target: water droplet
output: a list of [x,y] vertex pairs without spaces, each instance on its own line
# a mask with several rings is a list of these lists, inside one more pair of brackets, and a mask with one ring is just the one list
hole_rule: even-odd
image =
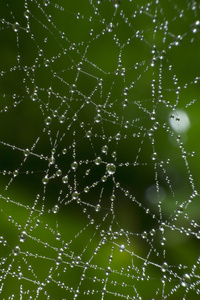
[[126,72],[126,69],[124,68],[123,67],[120,71],[121,76],[125,76]]
[[184,287],[188,287],[189,286],[191,282],[191,278],[190,278],[189,274],[184,274],[182,278],[181,279],[181,285]]
[[73,94],[76,90],[76,85],[74,84],[73,83],[70,87],[70,92]]
[[59,233],[58,232],[55,236],[56,240],[58,240],[58,242],[61,238],[61,234]]
[[150,115],[150,118],[151,120],[155,120],[156,116],[156,114],[154,110],[153,111]]
[[59,209],[59,207],[60,206],[56,205],[52,208],[52,212],[55,214],[58,213]]
[[119,251],[121,252],[125,251],[125,247],[123,243],[122,245],[119,246]]
[[20,251],[20,247],[19,246],[15,246],[12,251],[13,255],[15,256],[19,255]]
[[116,171],[116,166],[112,163],[108,164],[107,164],[106,168],[107,172],[109,175],[113,175]]
[[177,35],[179,36],[175,37],[174,41],[174,45],[177,46],[181,43],[182,39],[182,36],[181,35]]
[[114,28],[114,25],[111,21],[107,26],[107,30],[108,32],[112,32]]
[[118,142],[121,138],[121,134],[119,133],[117,133],[115,137],[115,138]]
[[66,119],[65,115],[63,115],[59,117],[59,121],[62,125],[64,123]]
[[25,242],[27,240],[28,236],[26,232],[27,231],[22,231],[24,232],[21,232],[18,236],[20,242]]
[[125,87],[123,91],[123,95],[127,96],[129,92],[129,88],[127,87]]
[[128,99],[124,99],[122,102],[122,106],[125,107],[127,107],[128,103]]
[[166,272],[168,269],[168,265],[165,261],[161,266],[161,270],[162,272]]
[[83,64],[84,63],[80,62],[77,64],[77,70],[80,71],[82,70]]
[[200,22],[198,19],[196,22],[191,25],[191,29],[193,33],[196,33],[200,31]]
[[71,164],[71,168],[75,171],[78,167],[78,163],[75,161]]
[[43,180],[42,181],[45,186],[49,181],[49,179],[47,175],[43,178]]
[[114,232],[113,234],[113,238],[116,239],[119,237],[119,233],[118,232]]
[[19,173],[18,170],[15,170],[13,173],[14,178],[15,177],[18,176]]
[[46,6],[50,5],[49,4],[49,0],[43,0],[43,4]]
[[88,193],[90,189],[89,186],[87,186],[84,188],[84,192],[87,193]]
[[166,56],[166,52],[167,51],[163,50],[159,53],[159,57],[162,61]]
[[95,207],[95,211],[98,212],[101,210],[101,205],[99,204],[98,203]]
[[50,63],[51,62],[47,59],[45,59],[44,62],[45,67],[49,67]]
[[148,232],[144,231],[141,236],[142,236],[143,239],[146,239],[147,237],[147,233]]
[[62,175],[62,170],[58,169],[56,172],[56,176],[58,177]]
[[25,10],[24,12],[24,16],[27,20],[28,18],[29,20],[30,12],[29,10]]
[[157,154],[158,153],[154,152],[151,157],[151,159],[155,161],[157,158]]
[[97,114],[95,117],[95,119],[94,119],[96,123],[97,123],[101,122],[102,118],[101,114]]
[[45,123],[47,126],[51,124],[52,120],[53,119],[49,116],[45,119]]
[[24,150],[24,155],[27,156],[30,154],[30,150],[28,148]]
[[102,161],[101,157],[97,157],[94,162],[95,162],[96,165],[100,165]]
[[72,198],[75,200],[77,200],[79,196],[79,193],[76,191],[74,191],[72,195]]
[[155,66],[157,61],[156,57],[153,57],[150,61],[150,66],[153,67]]
[[180,214],[183,212],[183,207],[179,206],[177,209],[177,213]]
[[31,97],[32,101],[36,101],[38,98],[37,92],[34,92]]
[[105,269],[105,273],[108,277],[111,273],[111,268],[109,267]]
[[86,137],[89,138],[93,135],[92,134],[91,130],[90,130],[86,132]]
[[153,125],[154,130],[155,130],[159,129],[159,125],[160,127],[159,122],[155,122]]
[[18,32],[20,28],[20,24],[17,22],[16,21],[13,25],[13,28],[14,32]]
[[63,258],[59,257],[55,259],[55,262],[57,266],[61,264],[62,263],[62,259]]
[[69,177],[68,179],[68,175],[66,175],[62,178],[62,181],[64,184],[68,183]]
[[107,154],[108,148],[107,144],[106,146],[105,144],[101,149],[102,153]]
[[113,0],[113,4],[115,8],[118,8],[121,4],[121,0]]

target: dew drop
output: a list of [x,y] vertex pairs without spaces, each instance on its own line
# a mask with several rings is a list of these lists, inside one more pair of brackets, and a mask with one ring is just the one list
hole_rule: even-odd
[[52,120],[53,119],[49,116],[45,119],[45,123],[47,126],[51,124]]
[[62,181],[64,184],[68,183],[69,177],[68,179],[68,175],[66,175],[62,178]]
[[59,233],[57,233],[55,237],[57,241],[58,239],[58,242],[61,238],[61,234]]
[[179,36],[175,37],[174,42],[175,47],[176,46],[180,45],[180,44],[182,40],[182,36],[181,35],[177,35]]
[[108,32],[112,32],[114,28],[114,25],[111,21],[107,26],[107,30]]
[[62,172],[59,168],[56,172],[56,176],[58,177],[62,175]]
[[95,211],[98,212],[101,210],[101,205],[99,204],[98,203],[95,207]]
[[156,58],[157,57],[153,57],[150,61],[150,66],[153,67],[155,66],[157,61]]
[[88,193],[90,189],[89,186],[87,186],[84,188],[84,192],[87,193]]
[[89,138],[93,135],[92,134],[91,130],[90,130],[86,132],[86,137]]
[[18,176],[19,173],[18,170],[15,170],[13,173],[14,178],[15,177]]
[[119,233],[118,232],[114,232],[113,234],[113,238],[116,239],[119,237]]
[[122,245],[119,246],[119,251],[121,252],[125,251],[125,247],[123,243]]
[[127,107],[128,103],[128,99],[124,99],[122,102],[122,106],[125,107]]
[[118,142],[121,138],[121,134],[119,133],[117,133],[115,137],[115,138]]
[[105,269],[105,273],[108,277],[111,273],[111,268],[109,267]]
[[18,236],[20,242],[25,242],[27,240],[28,236],[26,232],[27,231],[22,231],[24,232],[21,232]]
[[159,125],[160,127],[159,122],[155,122],[153,125],[154,130],[155,130],[159,129]]
[[157,158],[157,154],[158,153],[154,152],[151,157],[151,159],[155,161]]
[[121,0],[113,0],[113,4],[115,8],[118,8],[121,4]]
[[70,87],[70,92],[73,94],[76,90],[76,85],[74,84],[73,83]]
[[156,114],[154,110],[153,111],[150,115],[150,118],[151,120],[155,120],[156,116]]
[[129,88],[127,87],[125,87],[123,91],[123,95],[127,96],[129,92]]
[[18,32],[20,28],[20,24],[17,22],[16,21],[13,25],[13,28],[14,32]]
[[78,167],[78,163],[75,161],[71,164],[71,168],[75,171]]
[[15,256],[19,255],[20,251],[20,247],[19,246],[15,246],[12,251],[13,255]]
[[28,18],[29,20],[30,12],[29,10],[25,10],[24,12],[24,16],[27,20]]
[[101,114],[97,114],[94,119],[96,123],[97,123],[101,122],[102,118]]
[[124,68],[123,67],[120,71],[121,76],[125,76],[126,72],[126,69]]
[[45,186],[49,181],[49,179],[47,175],[43,178],[43,180],[42,181]]
[[188,287],[190,285],[191,281],[191,276],[190,278],[189,274],[184,274],[182,278],[181,279],[181,285],[184,287]]
[[31,97],[32,101],[36,101],[38,98],[37,92],[34,92]]
[[76,191],[74,191],[72,195],[72,198],[75,200],[77,200],[79,196],[79,193]]
[[80,62],[77,64],[77,70],[80,71],[82,70],[83,64],[84,63]]
[[24,150],[24,155],[27,156],[30,154],[30,150],[28,148]]
[[100,165],[102,161],[101,157],[97,157],[94,162],[95,162],[96,165]]
[[55,262],[57,266],[61,264],[62,263],[62,259],[63,258],[59,257],[55,259]]
[[161,266],[161,270],[162,272],[166,272],[168,269],[168,265],[165,261]]
[[43,0],[43,4],[46,6],[50,5],[49,4],[49,0]]
[[159,53],[159,57],[162,61],[166,56],[166,52],[167,51],[163,50]]
[[191,29],[193,33],[196,33],[200,31],[200,22],[198,19],[196,22],[191,25]]
[[57,205],[56,205],[52,208],[52,212],[55,214],[57,214],[59,210],[59,206]]
[[66,120],[66,119],[65,115],[63,115],[59,117],[59,121],[62,125]]
[[49,67],[50,63],[49,59],[45,59],[44,62],[45,67]]
[[109,175],[113,175],[116,171],[116,166],[112,163],[108,164],[107,164],[106,168],[107,172]]

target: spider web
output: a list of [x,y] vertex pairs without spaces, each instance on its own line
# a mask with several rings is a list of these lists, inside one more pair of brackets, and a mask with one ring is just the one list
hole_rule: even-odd
[[69,1],[31,0],[17,1],[2,1],[0,12],[0,33],[1,47],[0,74],[1,100],[0,104],[1,122],[0,147],[1,159],[0,172],[1,176],[0,261],[0,294],[3,299],[198,299],[200,278],[199,265],[199,152],[198,148],[199,71],[200,31],[199,4],[194,1],[157,0],[151,1],[105,0]]

